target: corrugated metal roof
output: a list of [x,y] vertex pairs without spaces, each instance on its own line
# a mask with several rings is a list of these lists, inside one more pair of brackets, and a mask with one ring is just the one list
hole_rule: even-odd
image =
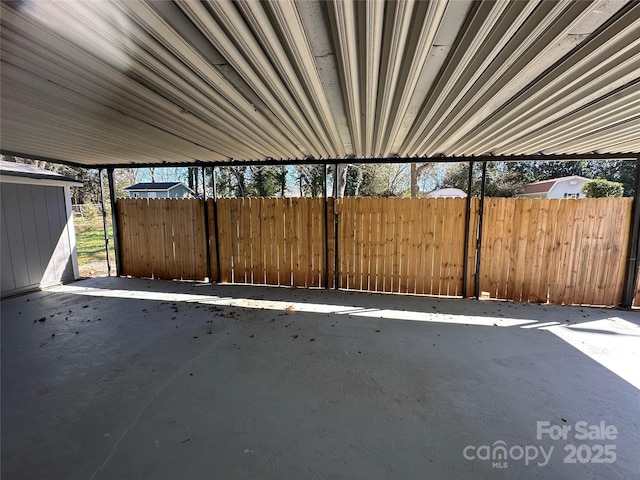
[[505,154],[624,153],[640,153],[640,3],[615,0],[589,1],[397,1],[296,1],[132,2],[40,1],[2,2],[2,135],[2,150],[92,165],[140,163],[319,158]]

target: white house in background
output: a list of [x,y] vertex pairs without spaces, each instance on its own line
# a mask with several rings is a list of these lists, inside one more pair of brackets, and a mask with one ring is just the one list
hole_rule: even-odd
[[70,281],[79,278],[75,236],[71,203],[70,187],[83,185],[73,179],[29,164],[0,161],[0,231],[2,232],[0,250],[0,296],[4,297],[27,291],[34,290]]
[[427,198],[451,197],[454,198],[466,198],[467,194],[463,190],[456,188],[441,188],[443,189],[438,189],[428,193],[424,196]]
[[184,184],[180,182],[155,182],[150,183],[140,183],[124,188],[128,192],[130,198],[190,198],[194,196],[194,191]]
[[531,183],[524,186],[523,192],[517,195],[518,197],[541,198],[555,199],[574,198],[586,198],[585,194],[581,192],[582,185],[592,180],[579,176],[569,176]]

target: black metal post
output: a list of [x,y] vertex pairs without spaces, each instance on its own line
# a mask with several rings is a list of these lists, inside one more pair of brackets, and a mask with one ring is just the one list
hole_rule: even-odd
[[204,220],[205,244],[206,266],[206,276],[209,282],[212,282],[211,267],[210,244],[209,231],[209,216],[207,199],[206,194],[206,167],[202,167],[203,194]]
[[486,180],[486,173],[487,161],[483,161],[482,168],[481,189],[480,202],[478,216],[478,225],[476,243],[476,253],[475,276],[475,295],[476,299],[480,299],[480,278],[481,258],[482,234],[485,194]]
[[629,237],[628,264],[627,265],[621,307],[629,309],[632,307],[633,301],[637,287],[637,281],[640,264],[640,157],[636,161],[635,184],[635,191],[632,209]]
[[104,195],[104,188],[103,169],[99,169],[100,190],[100,194],[102,210],[103,227],[105,247],[107,270],[108,276],[111,276],[111,271],[109,251],[109,240],[107,222],[107,217],[105,200]]
[[334,166],[334,289],[339,289],[339,252],[338,245],[339,243],[338,238],[338,223],[339,223],[337,210],[338,206],[339,179],[338,170],[338,163],[335,163]]
[[471,201],[472,197],[472,186],[473,162],[469,162],[469,167],[468,184],[466,202],[465,230],[464,245],[463,272],[462,297],[467,299],[468,295],[468,287],[467,289],[469,267],[468,263],[470,236]]
[[328,206],[327,177],[327,169],[326,165],[323,165],[323,184],[324,206],[324,274],[324,285],[325,289],[329,289],[328,280],[328,265],[329,261],[328,232]]
[[114,241],[114,247],[116,267],[116,272],[117,276],[122,276],[122,258],[120,249],[118,219],[119,219],[116,203],[116,198],[114,174],[114,168],[110,166],[107,170],[108,182],[109,186],[110,202],[112,213],[112,226]]
[[217,186],[215,174],[215,167],[213,167],[212,170],[213,204],[214,234],[214,239],[216,258],[216,283],[219,283],[221,279],[221,264],[220,259],[219,236],[218,211],[217,200]]

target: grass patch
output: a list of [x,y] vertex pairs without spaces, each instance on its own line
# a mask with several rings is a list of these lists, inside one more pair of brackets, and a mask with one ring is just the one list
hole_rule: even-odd
[[[106,260],[103,225],[102,218],[89,219],[81,217],[75,217],[74,221],[76,237],[76,242],[78,258],[78,264],[81,266],[87,264]],[[109,247],[111,262],[116,257],[113,248],[113,231],[108,221]]]

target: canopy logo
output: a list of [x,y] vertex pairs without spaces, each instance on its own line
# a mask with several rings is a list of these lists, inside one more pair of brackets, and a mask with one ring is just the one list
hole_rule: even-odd
[[[562,441],[567,442],[577,441],[584,442],[604,442],[602,443],[566,443],[563,448],[564,454],[563,462],[568,464],[575,463],[613,463],[617,460],[615,444],[604,444],[605,441],[611,441],[616,439],[618,434],[617,428],[602,421],[597,424],[590,424],[584,421],[577,422],[573,425],[565,424],[553,424],[548,421],[538,421],[536,427],[536,439],[554,442]],[[470,460],[490,461],[493,468],[507,469],[510,461],[522,461],[526,465],[534,464],[542,468],[549,464],[556,445],[517,445],[509,446],[504,440],[498,440],[491,444],[477,446],[471,445],[465,446],[462,453],[465,459]]]
[[519,461],[523,460],[526,466],[540,458],[537,462],[538,466],[543,467],[547,465],[554,450],[554,446],[550,446],[547,451],[543,446],[526,445],[528,446],[515,445],[508,448],[507,443],[502,440],[498,440],[491,445],[482,445],[477,447],[472,445],[466,446],[463,450],[463,455],[466,460],[479,460],[486,461],[491,460],[493,468],[508,468],[508,461]]

